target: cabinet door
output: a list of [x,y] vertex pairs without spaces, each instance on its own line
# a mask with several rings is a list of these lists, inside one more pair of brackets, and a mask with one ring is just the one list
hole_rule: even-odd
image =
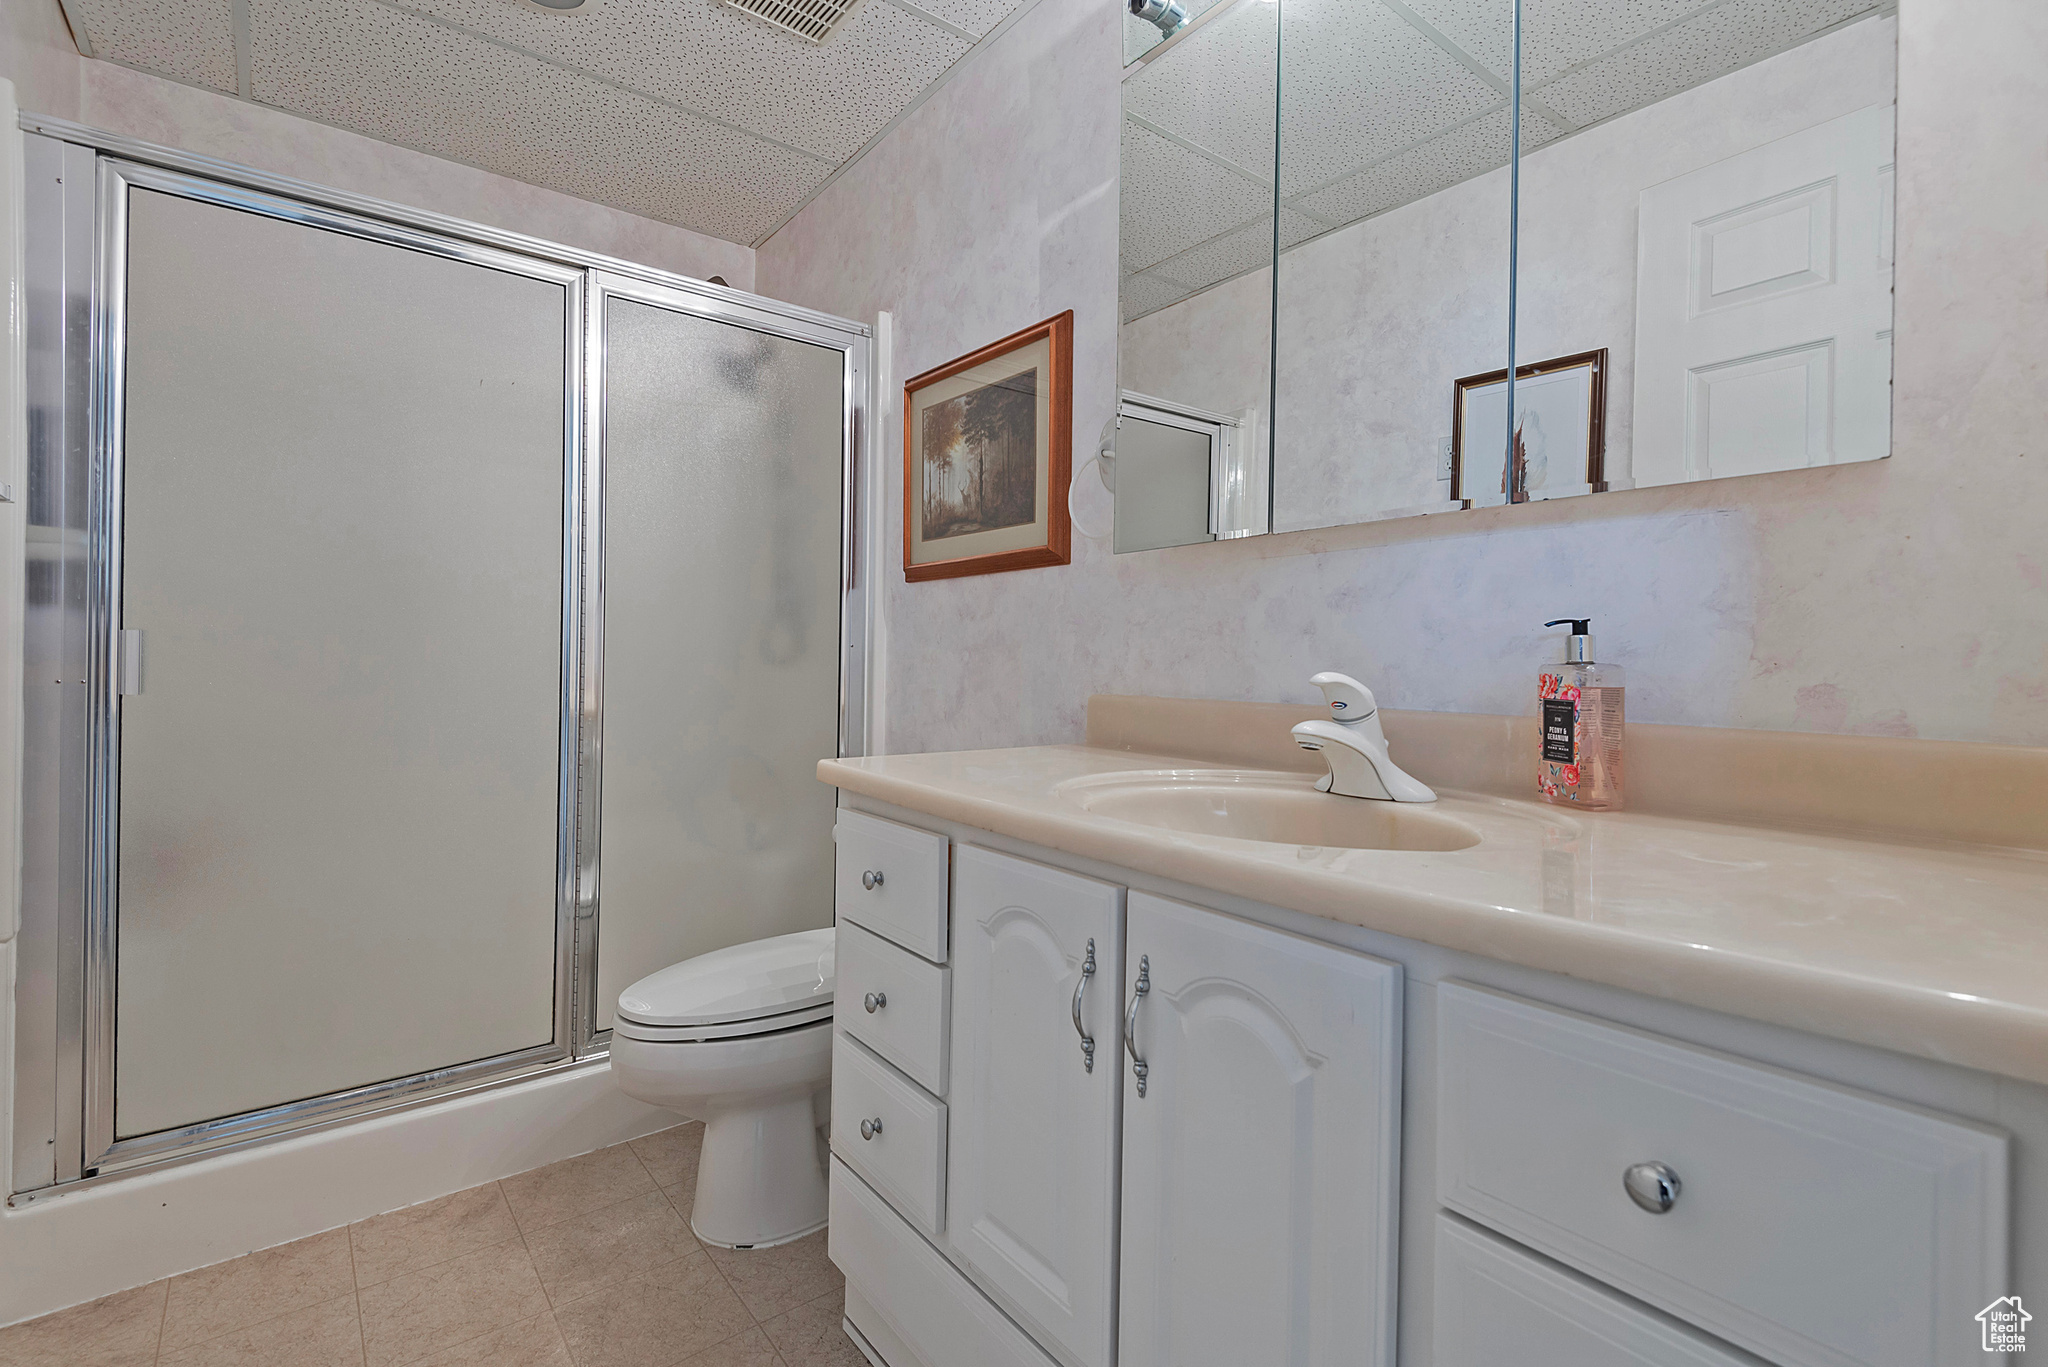
[[[1051,1352],[1074,1367],[1107,1367],[1112,1357],[1120,1063],[1118,993],[1121,962],[1123,889],[1023,860],[964,846],[956,850],[953,907],[953,984],[947,1244],[957,1262]],[[1074,1002],[1093,941],[1095,967],[1081,996],[1081,1021],[1095,1044],[1091,1069],[1074,1022]]]
[[1393,1367],[1396,1264],[1401,971],[1396,965],[1217,914],[1133,892],[1129,901],[1125,987],[1133,1025],[1125,1083],[1119,1367],[1240,1367],[1249,1363],[1310,1367]]

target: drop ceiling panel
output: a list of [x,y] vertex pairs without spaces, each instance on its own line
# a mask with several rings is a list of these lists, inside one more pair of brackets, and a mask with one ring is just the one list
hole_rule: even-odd
[[[1511,155],[1508,111],[1503,108],[1289,201],[1300,209],[1333,224],[1344,224],[1381,213],[1507,165]],[[1561,135],[1555,127],[1525,110],[1523,122],[1524,154]]]
[[748,242],[771,228],[830,174],[831,164],[650,99],[583,79],[557,66],[368,0],[250,0],[253,95],[264,103],[729,240]]
[[1199,289],[1271,264],[1273,250],[1273,234],[1271,218],[1267,216],[1178,255],[1161,265],[1160,273]]
[[946,23],[952,24],[973,34],[977,39],[987,35],[1016,8],[1016,0],[901,0],[906,7],[922,11]]
[[[1272,258],[1272,228],[1269,216],[1195,247],[1139,274],[1124,278],[1121,294],[1125,321],[1168,306],[1212,286],[1268,265]],[[1281,250],[1326,232],[1329,226],[1285,207],[1281,214]]]
[[[1719,0],[1523,0],[1523,82],[1528,88],[1699,11]],[[1505,82],[1512,76],[1513,0],[1393,0],[1411,11],[1419,21],[1483,64]]]
[[1534,92],[1550,108],[1581,125],[1628,112],[1713,79],[1736,68],[1796,46],[1837,23],[1878,9],[1872,0],[1726,0],[1675,27],[1620,50]]
[[1275,130],[1272,111],[1277,78],[1278,42],[1277,8],[1271,4],[1250,3],[1190,34],[1171,51],[1130,76],[1123,85],[1125,110],[1198,144],[1262,178],[1270,179],[1273,170]]
[[1123,126],[1121,177],[1122,270],[1127,273],[1145,269],[1198,244],[1261,218],[1271,211],[1271,189],[1125,119]]
[[1524,0],[1523,27],[1523,79],[1525,91],[1700,11],[1720,0]]
[[[1394,0],[1388,7],[1411,23],[1461,51],[1504,84],[1512,79],[1514,0]],[[1525,0],[1525,43],[1529,9],[1536,0]],[[1655,3],[1659,0],[1634,0],[1635,3]],[[1615,0],[1616,4],[1629,4],[1633,0]],[[1704,0],[1687,0],[1694,7]],[[1588,3],[1604,3],[1608,0],[1588,0]]]
[[236,94],[238,66],[251,81],[244,98],[732,241],[757,242],[799,208],[835,169],[863,148],[1026,0],[867,0],[822,44],[811,44],[712,0],[596,0],[586,14],[550,13],[518,0],[64,0],[95,53],[163,76]]
[[1356,0],[1290,0],[1283,8],[1285,58],[1282,73],[1282,189],[1290,196],[1459,125],[1502,101],[1504,92],[1385,6]]
[[[80,28],[97,56],[150,70],[182,81],[233,94],[238,86],[230,0],[66,0],[66,14]],[[12,6],[25,0],[0,0]]]
[[589,15],[553,14],[510,0],[408,0],[411,8],[618,85],[670,101],[837,163],[860,148],[921,91],[968,51],[972,43],[880,0],[863,5],[822,45],[779,32],[713,0],[603,0]]
[[1156,271],[1125,277],[1121,283],[1120,294],[1123,321],[1128,322],[1134,319],[1170,306],[1198,292],[1196,288],[1160,275]]

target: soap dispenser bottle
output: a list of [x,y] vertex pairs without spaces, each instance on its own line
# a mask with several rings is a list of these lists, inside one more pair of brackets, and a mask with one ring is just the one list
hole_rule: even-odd
[[1624,670],[1619,666],[1595,662],[1589,619],[1557,619],[1544,624],[1548,627],[1567,624],[1573,629],[1567,641],[1563,664],[1539,675],[1539,790],[1548,801],[1594,810],[1619,809],[1623,804]]

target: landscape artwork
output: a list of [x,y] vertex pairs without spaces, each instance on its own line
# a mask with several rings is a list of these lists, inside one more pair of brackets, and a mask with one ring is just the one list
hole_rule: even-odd
[[923,478],[922,537],[927,542],[1033,523],[1037,505],[1037,367],[1033,367],[964,394],[932,405],[922,413]]
[[1069,311],[912,378],[903,385],[903,536],[905,578],[912,582],[1068,564],[1072,520],[1067,504],[1072,458],[1071,315]]

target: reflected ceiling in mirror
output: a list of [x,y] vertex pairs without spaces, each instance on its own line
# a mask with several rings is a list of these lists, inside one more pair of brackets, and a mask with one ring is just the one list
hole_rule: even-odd
[[[1271,315],[1279,12],[1275,0],[1218,0],[1127,69],[1124,77],[1120,206],[1120,407],[1116,470],[1116,549],[1140,549],[1263,533],[1269,526]],[[1206,433],[1207,464],[1196,461],[1196,433]]]
[[[1338,0],[1288,0],[1283,12],[1280,207],[1332,225],[1320,237],[1283,245],[1276,276],[1275,530],[1288,530],[1869,457],[1887,451],[1890,284],[1874,241],[1887,212],[1893,36],[1871,0],[1523,0],[1519,201],[1510,203],[1515,7],[1511,0],[1426,0],[1358,6]],[[1798,153],[1795,135],[1860,111],[1861,144],[1835,158]],[[1511,304],[1517,362],[1512,441],[1506,383]],[[1510,247],[1519,248],[1519,290],[1509,298]],[[1696,240],[1726,248],[1696,262]],[[1836,198],[1852,207],[1823,222]]]
[[[1126,73],[1123,387],[1216,410],[1270,380],[1274,531],[1873,458],[1889,452],[1891,133],[1896,64],[1895,4],[1844,0],[1522,0],[1521,116],[1515,120],[1515,0],[1221,0]],[[1258,167],[1224,151],[1223,129],[1263,152],[1255,128],[1276,115],[1265,65],[1279,39],[1277,167],[1256,210]],[[1510,317],[1517,335],[1511,442],[1507,388]],[[1241,9],[1277,13],[1273,27],[1238,23]],[[1520,194],[1511,200],[1515,134],[1520,133]],[[1519,251],[1519,290],[1509,293],[1511,247]]]

